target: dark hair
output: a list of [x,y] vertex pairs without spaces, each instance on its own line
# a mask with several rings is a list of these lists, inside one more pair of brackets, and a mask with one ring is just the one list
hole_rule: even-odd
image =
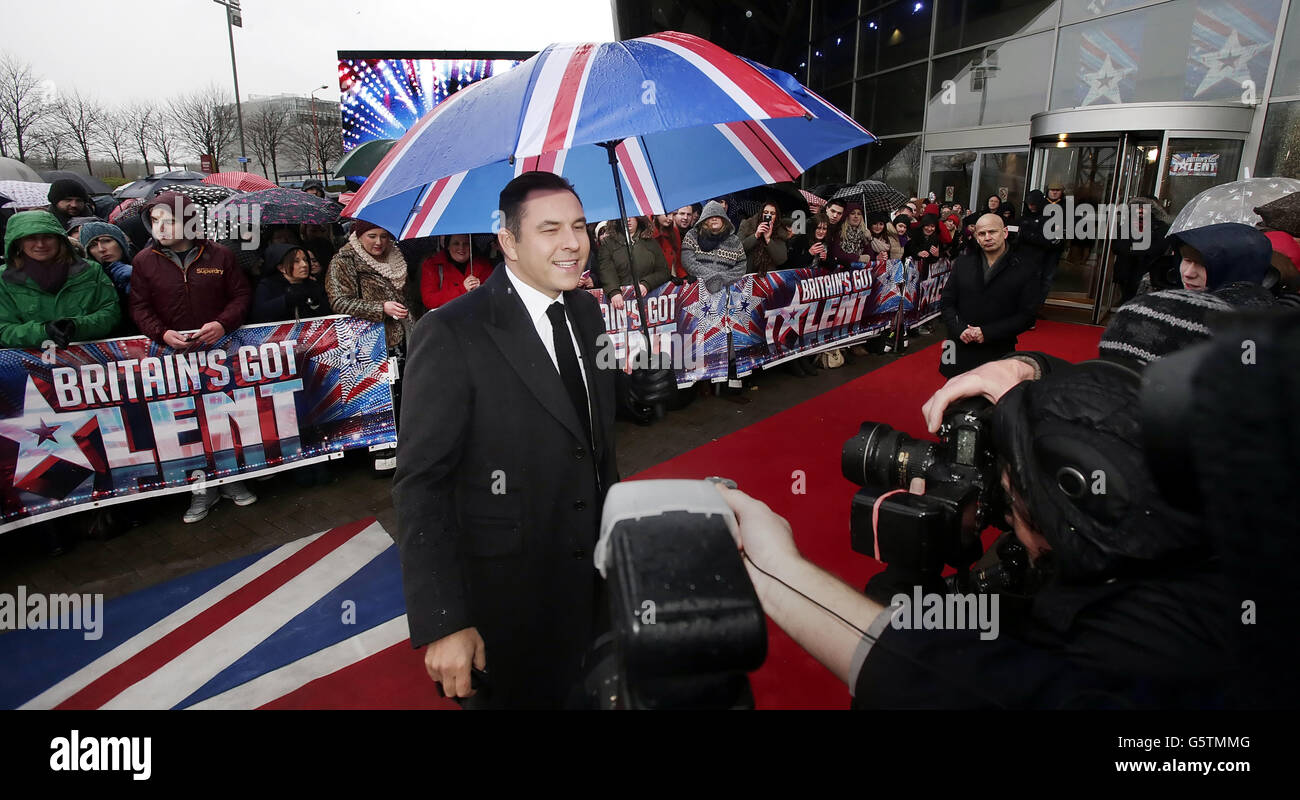
[[829,199],[823,207],[823,209],[828,208],[832,205],[837,205],[843,210],[846,206],[845,201],[838,199]]
[[501,191],[499,197],[499,208],[501,212],[503,225],[517,240],[520,234],[521,208],[528,196],[532,191],[553,190],[561,190],[570,192],[581,202],[572,184],[564,178],[551,172],[537,171],[531,171],[523,173],[509,182]]

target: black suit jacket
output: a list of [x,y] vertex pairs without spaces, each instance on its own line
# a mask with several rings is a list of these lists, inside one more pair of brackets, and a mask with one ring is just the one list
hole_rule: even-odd
[[595,368],[597,339],[605,330],[597,302],[582,289],[563,294],[580,348],[592,405],[594,448],[590,446],[560,377],[506,272],[500,267],[477,289],[426,315],[416,327],[406,368],[394,490],[404,587],[412,645],[417,648],[462,629],[475,626],[485,641],[490,706],[554,707],[563,704],[604,611],[597,607],[598,579],[592,560],[604,493],[617,478],[614,447],[614,374]]
[[[1040,297],[1041,281],[1037,264],[1019,254],[1012,248],[996,263],[986,282],[984,275],[985,256],[981,250],[960,256],[954,263],[952,272],[941,294],[941,312],[950,337],[956,344],[956,363],[941,363],[940,373],[948,378],[1013,351],[1018,337],[1033,324]],[[958,338],[968,325],[981,327],[985,342],[965,344]]]

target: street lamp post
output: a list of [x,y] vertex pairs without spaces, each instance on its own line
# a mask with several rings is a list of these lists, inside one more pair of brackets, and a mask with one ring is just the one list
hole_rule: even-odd
[[322,186],[327,185],[328,181],[325,173],[323,153],[320,146],[318,123],[315,104],[314,92],[329,89],[328,85],[321,85],[315,89],[310,93],[311,103],[311,111],[315,144],[316,155],[318,160],[322,176]]
[[234,87],[238,129],[240,144],[240,166],[242,171],[247,171],[248,160],[246,151],[244,131],[242,120],[242,107],[240,101],[233,35],[233,27],[237,25],[242,28],[242,14],[239,4],[239,0],[213,0],[218,4],[224,6],[226,10]]

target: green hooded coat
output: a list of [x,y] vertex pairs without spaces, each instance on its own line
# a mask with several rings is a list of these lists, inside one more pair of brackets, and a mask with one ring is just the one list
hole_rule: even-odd
[[44,292],[24,270],[18,240],[31,235],[46,234],[66,237],[66,232],[51,213],[43,211],[29,211],[16,214],[10,219],[5,232],[5,266],[0,272],[0,347],[39,347],[49,338],[44,324],[59,319],[71,319],[75,324],[74,338],[79,341],[99,339],[109,335],[120,318],[119,301],[111,280],[98,265],[81,260],[71,266],[66,283],[55,293]]

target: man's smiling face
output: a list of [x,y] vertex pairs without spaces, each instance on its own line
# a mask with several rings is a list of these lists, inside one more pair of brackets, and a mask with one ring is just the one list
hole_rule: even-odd
[[502,249],[508,265],[521,281],[553,298],[565,291],[576,289],[588,260],[590,245],[586,232],[586,220],[582,205],[574,194],[566,190],[549,189],[530,192],[521,206],[519,232],[517,239],[508,229],[500,233]]

